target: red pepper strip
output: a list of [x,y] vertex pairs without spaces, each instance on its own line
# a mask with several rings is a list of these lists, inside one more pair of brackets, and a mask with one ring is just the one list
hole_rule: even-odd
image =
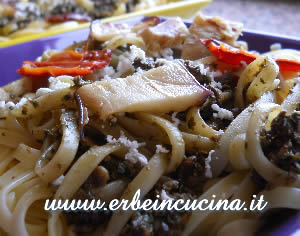
[[111,51],[110,50],[106,50],[102,51],[101,50],[91,51],[85,51],[81,53],[69,50],[59,53],[55,54],[48,59],[48,61],[62,61],[79,60],[83,59],[88,60],[98,60],[105,61],[110,60],[111,55]]
[[200,39],[200,42],[208,48],[210,52],[211,52],[215,55],[217,59],[223,62],[233,65],[241,65],[242,61],[246,62],[248,65],[258,57],[258,55],[249,53],[243,50],[238,49],[224,43],[220,42],[216,40],[204,39]]
[[93,69],[94,68],[102,68],[107,64],[106,61],[91,61],[85,60],[83,61],[52,61],[34,62],[26,61],[23,63],[27,64],[31,64],[32,67],[41,67],[54,66],[58,66],[58,62],[59,63],[59,67],[66,68],[78,67],[79,65],[82,69],[84,67]]
[[30,63],[26,62],[18,72],[19,73],[23,75],[28,76],[35,78],[42,78],[50,76],[69,75],[73,76],[84,75],[88,75],[90,72],[90,68],[83,68],[77,67],[67,68],[56,66],[55,66],[35,67],[35,65],[29,62]]
[[103,51],[87,51],[82,53],[71,51],[66,51],[56,54],[51,57],[46,61],[41,62],[29,61],[25,61],[23,65],[17,72],[24,76],[32,77],[37,78],[43,78],[51,76],[68,75],[74,76],[79,75],[87,75],[91,73],[96,69],[102,68],[110,63],[112,51],[108,50]]
[[47,59],[50,61],[56,61],[73,60],[78,60],[82,59],[83,55],[80,53],[73,51],[69,50],[64,52],[63,52],[52,55],[51,58]]
[[280,68],[280,70],[285,71],[300,72],[300,62],[292,60],[286,59],[277,59],[275,60],[278,65]]
[[[204,39],[200,39],[200,42],[208,48],[210,52],[214,54],[218,60],[232,65],[236,65],[241,66],[243,61],[249,64],[253,61],[258,57],[258,55],[250,53],[246,51],[232,47],[230,45],[220,42],[216,40]],[[281,71],[287,71],[300,72],[300,62],[294,61],[295,60],[281,59],[275,59],[275,60],[279,67]]]
[[53,23],[59,23],[69,21],[86,22],[87,22],[91,21],[91,18],[89,16],[85,16],[80,14],[74,13],[66,13],[68,14],[61,15],[57,15],[51,16],[46,19],[46,21]]

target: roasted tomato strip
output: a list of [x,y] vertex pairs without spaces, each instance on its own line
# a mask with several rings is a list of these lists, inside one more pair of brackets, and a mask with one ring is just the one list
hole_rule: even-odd
[[88,16],[85,16],[80,14],[74,13],[66,13],[68,14],[61,15],[57,15],[48,17],[46,20],[47,21],[53,23],[59,23],[69,21],[86,22],[92,21],[90,20],[92,19]]
[[72,51],[65,51],[54,55],[47,60],[42,62],[30,61],[25,61],[23,65],[17,72],[24,76],[32,77],[41,78],[52,76],[67,75],[75,76],[80,75],[87,75],[91,73],[96,69],[103,68],[110,63],[111,57],[111,50],[105,50],[103,51],[88,51],[81,53],[76,52]]
[[258,55],[249,53],[243,50],[238,49],[224,43],[220,42],[216,40],[208,40],[200,39],[200,42],[206,46],[209,50],[209,51],[215,55],[217,59],[223,62],[234,65],[241,65],[241,62],[244,61],[248,64],[255,60],[256,59]]
[[[204,39],[200,39],[200,42],[207,47],[212,54],[220,61],[229,64],[237,66],[241,66],[243,61],[249,64],[259,56],[257,54],[253,54],[243,50],[232,47],[231,46],[216,40]],[[300,62],[292,60],[284,59],[277,59],[275,60],[279,67],[281,71],[287,71],[300,72]]]
[[277,63],[280,69],[280,70],[285,71],[300,72],[300,62],[287,59],[276,59],[276,63]]

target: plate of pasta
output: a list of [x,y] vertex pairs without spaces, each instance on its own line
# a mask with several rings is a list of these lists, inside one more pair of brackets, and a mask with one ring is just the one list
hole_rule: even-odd
[[[0,49],[1,67],[2,74],[0,96],[0,232],[12,235],[233,235],[291,235],[299,232],[300,188],[300,79],[300,51],[296,50],[300,40],[265,35],[243,31],[242,24],[217,17],[211,17],[198,13],[192,22],[187,23],[180,18],[140,17],[114,23],[105,24],[97,20],[92,22],[90,28],[54,36],[6,48]],[[134,201],[162,203],[179,201],[182,206],[190,202],[214,202],[220,200],[232,202],[237,199],[245,203],[240,211],[222,210],[170,210],[162,208],[158,210],[113,210],[111,206],[114,201],[128,202]],[[45,206],[50,202],[92,202],[96,200],[103,202],[104,209],[98,210],[68,210],[64,208],[49,209]],[[253,199],[263,198],[267,204],[260,210],[250,210]],[[265,39],[263,44],[258,39]]]

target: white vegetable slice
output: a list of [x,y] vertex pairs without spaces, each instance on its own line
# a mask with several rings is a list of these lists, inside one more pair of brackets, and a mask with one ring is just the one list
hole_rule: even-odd
[[186,110],[188,107],[201,104],[211,92],[199,84],[192,74],[191,75],[180,62],[176,61],[168,63],[163,66],[150,70],[141,74],[135,74],[131,76],[105,81],[99,81],[92,84],[81,87],[78,91],[83,101],[87,107],[95,111],[99,112],[100,116],[104,119],[110,115],[119,112],[152,112],[156,113],[160,112],[165,113],[172,111],[178,112]]
[[243,27],[243,24],[223,19],[223,18],[212,16],[206,16],[199,12],[195,17],[193,23],[190,27],[189,29],[190,33],[197,36],[201,38],[214,39],[220,40],[232,45],[235,45],[236,41],[240,35],[242,31]]
[[96,20],[91,23],[91,33],[92,37],[99,41],[103,41],[102,42],[109,40],[118,35],[128,33],[131,31],[129,26],[126,24],[116,24],[110,23],[102,24],[100,20]]
[[188,34],[188,30],[183,21],[178,17],[174,18],[171,18],[155,26],[147,28],[139,34],[143,39],[148,49],[152,51],[158,51],[165,48],[171,48],[175,47],[184,41],[184,40]]

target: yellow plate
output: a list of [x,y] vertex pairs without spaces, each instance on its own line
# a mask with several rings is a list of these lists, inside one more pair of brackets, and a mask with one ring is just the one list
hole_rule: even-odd
[[[183,18],[192,18],[193,15],[203,7],[211,2],[213,0],[182,0],[184,1],[174,2],[169,4],[163,5],[150,9],[139,11],[118,16],[109,17],[101,20],[104,23],[112,22],[117,21],[128,18],[142,15],[149,16],[153,15],[160,16],[179,16]],[[30,34],[22,37],[9,40],[6,40],[2,37],[0,37],[0,48],[14,45],[44,37],[66,32],[72,31],[84,28],[89,27],[90,23],[84,23],[74,27],[70,27],[70,25],[62,26],[58,26],[57,28],[40,33]]]

